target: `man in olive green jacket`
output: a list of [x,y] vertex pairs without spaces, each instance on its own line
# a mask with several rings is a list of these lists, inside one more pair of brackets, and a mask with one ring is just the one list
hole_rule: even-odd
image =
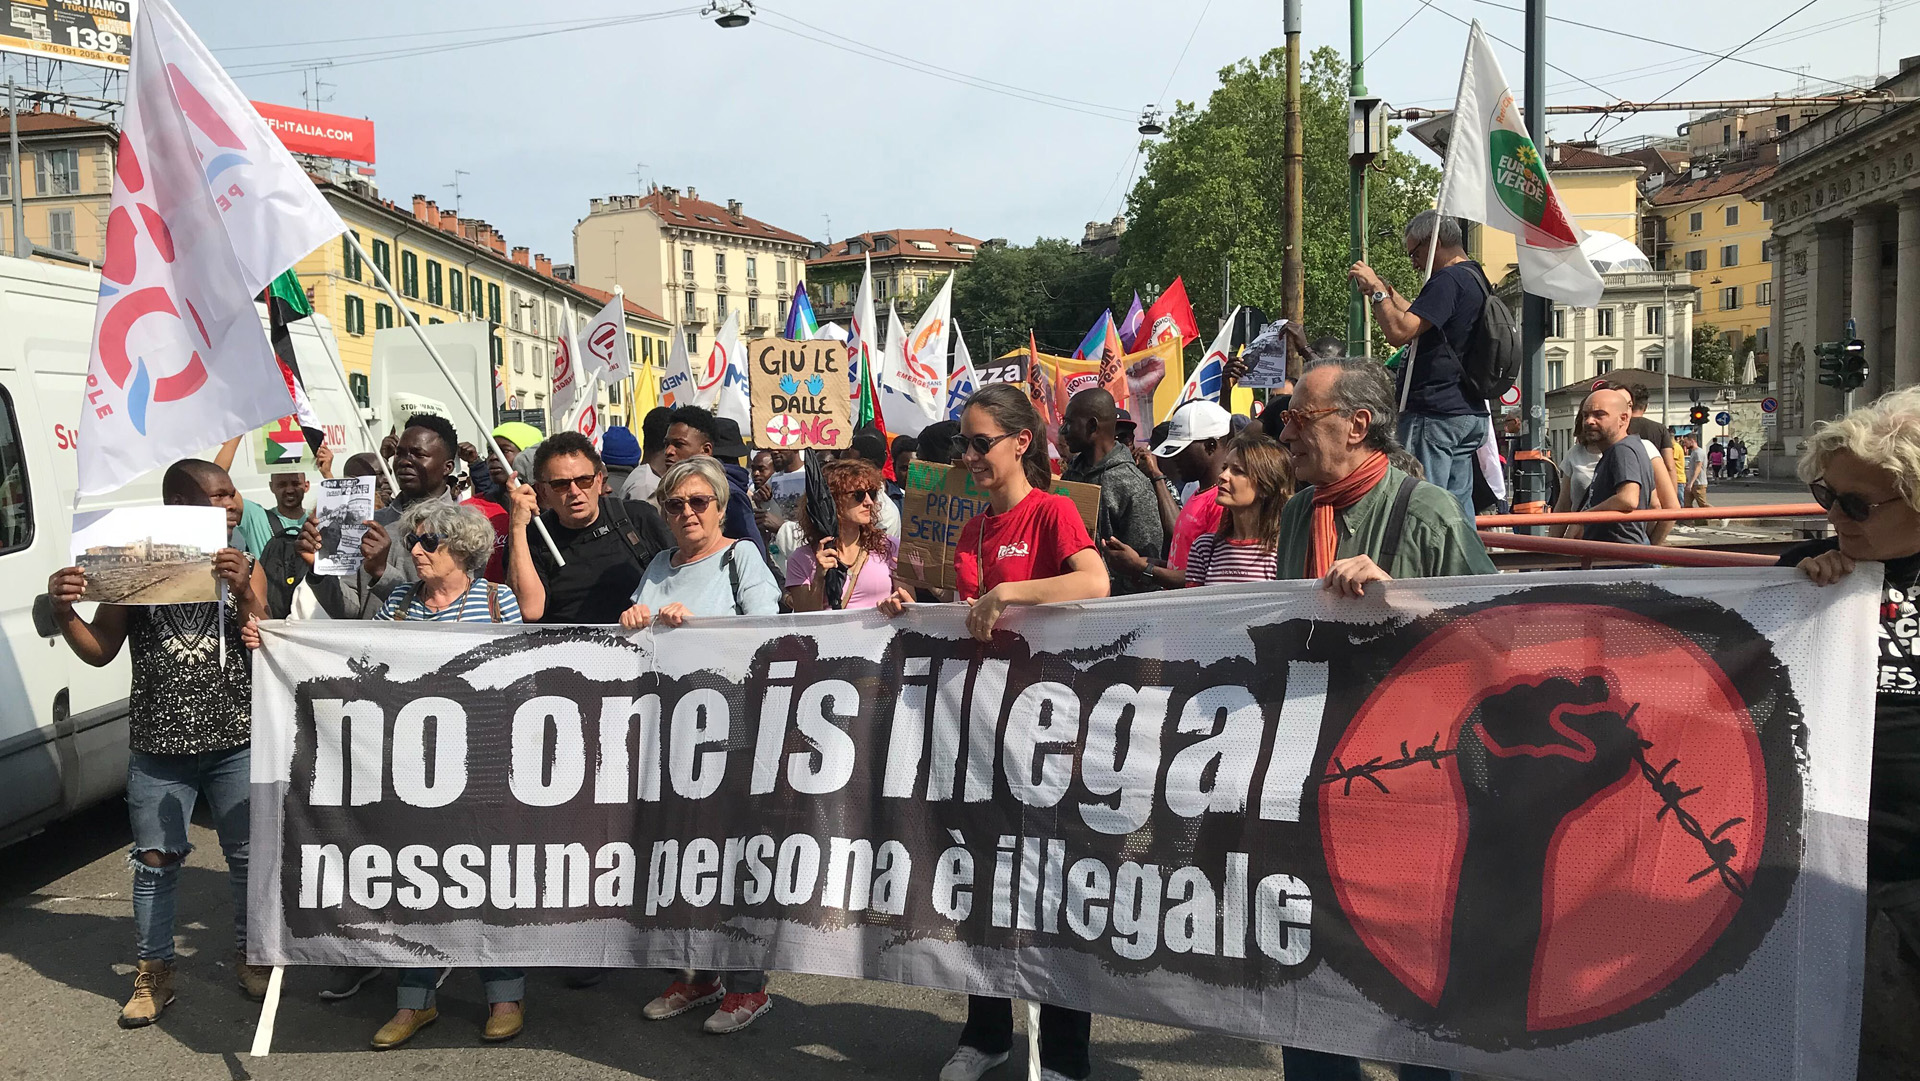
[[1321,578],[1328,588],[1347,596],[1362,596],[1366,582],[1395,579],[1496,573],[1471,523],[1462,519],[1458,501],[1445,491],[1388,465],[1385,456],[1394,447],[1395,401],[1390,377],[1378,363],[1364,358],[1336,358],[1310,364],[1298,382],[1278,438],[1291,455],[1296,482],[1303,487],[1287,502],[1281,518],[1277,557],[1282,577]]

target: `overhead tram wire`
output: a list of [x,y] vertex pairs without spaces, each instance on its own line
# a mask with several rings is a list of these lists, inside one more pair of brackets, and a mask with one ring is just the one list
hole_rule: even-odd
[[[536,22],[416,31],[326,39],[242,44],[208,47],[214,52],[223,54],[335,44],[350,44],[372,41],[381,42],[407,38],[434,37],[534,28],[573,28],[588,29],[634,17],[629,15],[558,21],[550,20]],[[699,11],[697,7],[685,10]]]
[[[1622,100],[1620,96],[1613,93],[1587,79],[1548,61],[1545,66],[1613,100]],[[1430,2],[1426,5],[1433,10],[1465,26],[1471,27],[1472,22],[1457,15],[1436,4]],[[1525,55],[1525,49],[1482,28],[1486,37]]]
[[[1160,94],[1151,107],[1157,111],[1163,104],[1194,40],[1211,7],[1212,0],[1207,0],[1195,22]],[[1123,204],[1126,191],[1130,189],[1134,173],[1138,166],[1143,143],[1136,142],[1128,163],[1124,168],[1127,177],[1125,186],[1120,189]],[[1104,208],[1113,194],[1115,186],[1119,184],[1121,172],[1117,169],[1114,178],[1097,205]]]
[[1420,0],[1419,6],[1388,35],[1365,54],[1361,62],[1362,66],[1369,61],[1382,49],[1396,37],[1419,15],[1431,5],[1432,0]]
[[[1617,119],[1613,126],[1614,130],[1645,110],[1647,106],[1669,97],[1722,62],[1726,56],[1716,58],[1648,102],[1637,104],[1632,111]],[[1733,50],[1727,55],[1737,53],[1815,4],[1819,0],[1806,0],[1802,4]],[[1604,114],[1592,127],[1596,128],[1607,118]]]
[[696,14],[698,7],[685,7],[559,27],[533,33],[522,33],[454,42],[412,46],[352,54],[282,59],[225,66],[228,72],[242,78],[292,73],[317,64],[338,68],[439,54],[503,43],[526,41],[535,38],[575,33],[585,30],[631,25]]

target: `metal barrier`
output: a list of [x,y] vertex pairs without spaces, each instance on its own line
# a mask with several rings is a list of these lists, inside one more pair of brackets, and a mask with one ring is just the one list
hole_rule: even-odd
[[1826,511],[1816,503],[1642,510],[1632,511],[1596,511],[1494,515],[1479,515],[1475,524],[1481,529],[1521,526],[1544,526],[1570,524],[1593,524],[1644,521],[1684,521],[1794,517],[1825,517]]
[[1530,552],[1539,552],[1578,558],[1585,564],[1598,560],[1696,567],[1772,566],[1778,561],[1774,555],[1720,551],[1714,549],[1631,544],[1523,535],[1482,530],[1477,534],[1487,547]]

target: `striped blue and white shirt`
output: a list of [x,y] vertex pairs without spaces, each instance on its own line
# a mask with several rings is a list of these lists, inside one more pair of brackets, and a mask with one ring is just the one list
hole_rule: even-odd
[[514,594],[505,584],[493,584],[483,579],[474,581],[463,597],[456,603],[436,612],[428,610],[424,602],[416,597],[421,585],[418,581],[403,583],[394,589],[383,608],[374,615],[375,620],[395,621],[494,622],[489,603],[489,588],[493,590],[502,623],[522,623],[522,616]]

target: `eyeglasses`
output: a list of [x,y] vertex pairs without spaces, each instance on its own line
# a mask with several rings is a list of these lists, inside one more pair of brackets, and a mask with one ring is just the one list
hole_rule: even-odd
[[877,503],[884,494],[882,489],[873,488],[856,490],[845,493],[846,497],[855,504],[871,501]]
[[995,445],[1020,433],[1016,431],[993,437],[982,435],[958,435],[954,437],[952,453],[956,457],[962,457],[970,450],[978,456],[985,457]]
[[671,497],[662,501],[662,508],[667,515],[677,517],[690,507],[695,515],[704,515],[716,501],[715,497],[703,495],[695,495],[684,497]]
[[1298,427],[1320,416],[1341,412],[1340,406],[1311,409],[1282,409],[1277,414],[1283,428],[1290,425]]
[[409,550],[416,546],[420,547],[424,552],[430,555],[436,553],[445,539],[443,535],[436,533],[428,533],[420,534],[409,532],[404,535],[405,547]]
[[1817,504],[1824,510],[1838,508],[1843,515],[1856,522],[1863,523],[1867,521],[1875,508],[1901,500],[1899,495],[1875,502],[1869,502],[1864,497],[1854,493],[1836,491],[1822,479],[1809,483],[1810,491]]
[[599,474],[596,473],[568,478],[556,478],[545,480],[541,482],[552,493],[556,495],[564,494],[572,488],[577,488],[584,492],[588,490]]

